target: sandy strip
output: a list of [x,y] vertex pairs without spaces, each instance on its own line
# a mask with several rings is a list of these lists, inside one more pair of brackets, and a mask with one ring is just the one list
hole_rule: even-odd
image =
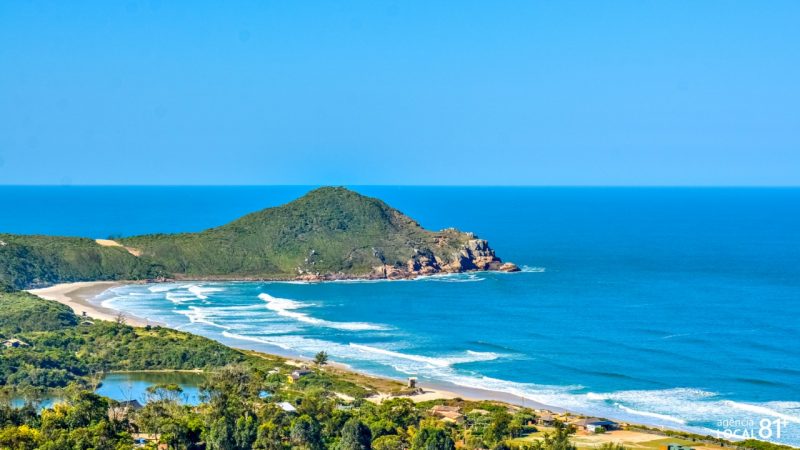
[[[91,303],[90,300],[108,289],[127,284],[123,282],[105,281],[87,282],[64,283],[45,288],[28,290],[28,292],[48,300],[56,301],[70,307],[79,316],[85,315],[90,318],[110,321],[114,321],[121,314],[125,317],[126,323],[132,326],[159,325],[158,322],[151,321],[112,309]],[[459,398],[467,400],[494,400],[527,407],[547,409],[556,412],[565,411],[561,408],[535,402],[506,393],[465,387],[442,382],[428,382],[418,385],[423,389],[423,393],[415,395],[392,396],[383,392],[367,399],[378,404],[389,398],[405,397],[417,402],[441,399],[450,399]],[[289,358],[287,364],[299,366],[313,365],[311,361],[296,355],[287,354],[277,351],[278,356]],[[360,374],[372,378],[384,378],[357,371],[347,365],[330,361],[330,366],[343,371]],[[249,350],[246,347],[224,344],[234,348]],[[392,380],[402,383],[404,380]],[[260,351],[256,353],[267,354]]]
[[368,401],[379,404],[388,399],[401,398],[407,398],[416,403],[433,400],[446,399],[451,399],[460,398],[466,400],[479,400],[477,399],[468,397],[453,392],[437,389],[421,388],[423,389],[423,393],[412,395],[393,395],[382,393],[367,398]]
[[[122,313],[118,311],[90,303],[90,300],[110,288],[123,285],[125,283],[106,281],[86,282],[64,283],[45,288],[28,290],[27,292],[45,299],[59,302],[70,307],[79,316],[87,316],[94,319],[113,321]],[[127,324],[134,326],[144,326],[155,323],[122,312]]]
[[[79,316],[85,315],[90,318],[102,320],[113,321],[121,314],[125,317],[126,323],[132,326],[161,325],[157,322],[151,321],[92,303],[89,301],[108,289],[127,284],[123,282],[105,281],[85,282],[63,283],[45,288],[28,290],[28,292],[48,300],[56,301],[70,307]],[[427,382],[424,386],[420,385],[424,393],[408,396],[404,395],[399,397],[409,398],[415,402],[419,402],[431,400],[461,398],[467,400],[495,400],[518,405],[537,408],[546,408],[556,412],[564,411],[561,408],[545,405],[520,398],[506,393],[463,387],[447,383]],[[276,349],[276,354],[282,357],[291,358],[286,363],[299,366],[312,365],[311,361]],[[331,361],[329,365],[343,371],[356,373],[373,378],[383,378],[354,370],[350,366]],[[388,394],[382,393],[368,399],[374,402],[379,403],[389,398],[396,398]],[[230,347],[254,351],[254,349],[225,343]],[[404,380],[395,380],[401,384]],[[263,354],[267,353],[256,351]]]

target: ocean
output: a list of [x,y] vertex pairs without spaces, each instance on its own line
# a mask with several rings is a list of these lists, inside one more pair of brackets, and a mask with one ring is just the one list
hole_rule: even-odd
[[[307,284],[293,282],[177,283],[116,287],[95,300],[107,306],[237,346],[306,357],[325,349],[333,359],[370,373],[398,378],[417,376],[424,382],[504,392],[517,398],[608,418],[716,434],[728,431],[800,446],[800,189],[694,188],[551,188],[383,187],[353,187],[363,194],[379,197],[433,230],[453,226],[487,239],[500,257],[524,268],[520,273],[472,273],[393,282],[342,282]],[[225,223],[247,212],[287,202],[311,188],[299,186],[278,187],[1,187],[0,232],[75,235],[97,238],[155,232],[195,231]]]

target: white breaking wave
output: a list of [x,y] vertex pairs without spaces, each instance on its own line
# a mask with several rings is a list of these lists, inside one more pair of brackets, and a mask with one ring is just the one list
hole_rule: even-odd
[[476,273],[454,273],[452,274],[438,274],[417,278],[418,281],[437,282],[457,283],[470,282],[478,282],[486,280]]
[[169,291],[176,288],[177,287],[173,284],[156,284],[158,285],[149,286],[148,289],[149,291],[154,293],[165,292]]
[[467,356],[453,357],[449,358],[445,357],[432,357],[402,353],[390,350],[373,347],[360,344],[350,343],[349,346],[363,352],[377,354],[396,358],[424,363],[437,367],[449,367],[453,365],[471,362],[488,361],[499,358],[499,355],[489,352],[481,352],[467,351]]
[[187,290],[193,294],[198,298],[202,300],[208,299],[208,296],[204,294],[220,292],[224,292],[224,289],[216,287],[207,287],[195,285],[191,285]]
[[177,310],[178,313],[186,316],[192,324],[199,323],[208,325],[226,330],[232,329],[231,327],[214,322],[211,318],[213,314],[205,308],[201,308],[193,306],[189,306],[188,310]]
[[192,294],[176,292],[167,292],[165,295],[165,299],[175,304],[181,304],[183,303],[197,301],[202,299]]
[[317,326],[352,331],[383,330],[387,330],[386,326],[376,324],[361,322],[340,322],[330,321],[313,317],[306,313],[295,311],[302,308],[313,306],[313,305],[289,299],[273,297],[266,293],[262,293],[257,296],[262,300],[266,302],[266,307],[281,316],[291,318],[295,320]]
[[680,425],[685,425],[686,421],[682,419],[674,417],[664,414],[655,413],[646,411],[639,411],[616,402],[615,406],[624,411],[630,414],[654,418],[665,421],[670,422],[676,423]]
[[762,416],[770,416],[782,419],[787,422],[800,423],[800,416],[795,416],[777,411],[766,406],[756,405],[727,400],[721,402],[732,408],[753,413]]

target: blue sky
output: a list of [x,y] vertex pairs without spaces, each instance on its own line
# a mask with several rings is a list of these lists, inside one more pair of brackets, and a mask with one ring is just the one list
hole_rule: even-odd
[[800,185],[800,1],[747,2],[715,1],[456,2],[404,1],[328,2],[4,1],[0,11],[0,184],[261,184],[586,185]]

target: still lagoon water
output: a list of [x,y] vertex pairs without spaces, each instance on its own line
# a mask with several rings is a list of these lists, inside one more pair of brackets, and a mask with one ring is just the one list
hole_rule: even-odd
[[[96,302],[236,346],[309,357],[324,348],[334,359],[371,373],[396,377],[417,376],[425,381],[504,392],[520,398],[600,416],[711,433],[729,428],[726,423],[754,424],[746,430],[758,432],[762,419],[771,422],[771,440],[800,445],[800,189],[501,188],[357,187],[357,191],[381,198],[433,230],[453,226],[485,237],[501,257],[525,268],[520,274],[478,273],[393,282],[281,283],[176,283],[118,287],[101,295]],[[0,222],[0,231],[101,237],[153,232],[194,231],[224,223],[247,212],[289,201],[310,188],[296,187],[102,187],[0,188],[6,203]]]

